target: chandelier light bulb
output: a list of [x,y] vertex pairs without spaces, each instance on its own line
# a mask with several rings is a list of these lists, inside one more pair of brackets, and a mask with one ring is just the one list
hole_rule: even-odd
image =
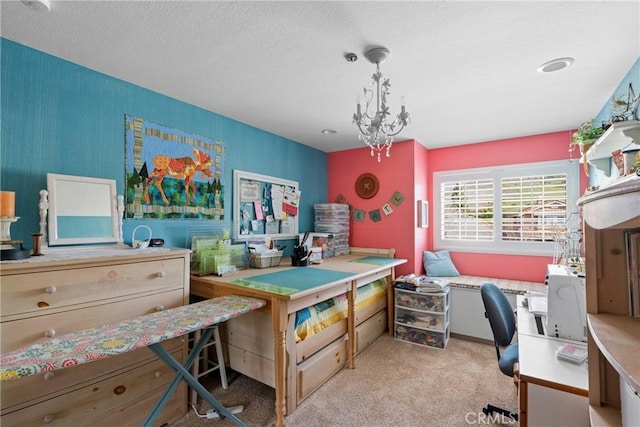
[[381,152],[385,151],[386,157],[390,157],[390,150],[395,136],[399,134],[410,121],[410,116],[405,107],[403,98],[400,112],[392,122],[387,122],[387,116],[391,116],[387,104],[387,97],[390,93],[390,80],[381,73],[380,66],[390,55],[390,50],[381,47],[369,50],[365,55],[368,60],[376,65],[376,71],[372,76],[371,86],[375,86],[375,90],[364,88],[364,109],[359,97],[357,104],[356,112],[353,116],[353,121],[359,129],[359,140],[364,143],[370,148],[372,157],[377,155],[377,161],[381,162]]

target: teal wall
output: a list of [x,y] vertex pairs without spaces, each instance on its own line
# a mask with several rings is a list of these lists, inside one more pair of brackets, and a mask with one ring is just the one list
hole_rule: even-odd
[[[630,82],[636,95],[640,94],[640,57],[639,57],[613,93],[608,101],[602,108],[596,117],[596,122],[610,122],[613,115],[612,105],[611,102],[614,97],[621,97],[626,100],[626,99]],[[639,119],[640,109],[636,114],[636,119]]]
[[[597,123],[610,123],[614,114],[612,107],[612,100],[616,97],[621,97],[626,100],[629,86],[631,82],[633,90],[636,95],[640,94],[640,56],[622,80],[595,118]],[[594,186],[601,186],[610,182],[617,178],[617,174],[609,175],[589,164],[589,185]],[[611,159],[609,169],[611,171],[616,170],[612,160]],[[640,108],[636,112],[636,119],[640,120]],[[639,144],[640,141],[633,141]]]
[[327,154],[320,151],[194,106],[80,66],[0,37],[0,64],[1,68],[0,93],[0,190],[16,191],[16,213],[21,219],[11,226],[11,238],[24,240],[26,248],[31,248],[31,233],[39,231],[38,199],[40,189],[46,189],[46,173],[53,173],[115,179],[119,195],[124,193],[125,156],[124,119],[126,114],[195,134],[224,141],[226,145],[225,196],[226,215],[223,221],[154,220],[124,220],[124,240],[129,243],[134,227],[143,223],[151,228],[155,237],[162,237],[170,246],[185,246],[189,230],[197,226],[209,226],[221,230],[231,230],[232,198],[232,171],[236,169],[298,181],[302,192],[299,221],[300,231],[313,230],[313,204],[327,202]]

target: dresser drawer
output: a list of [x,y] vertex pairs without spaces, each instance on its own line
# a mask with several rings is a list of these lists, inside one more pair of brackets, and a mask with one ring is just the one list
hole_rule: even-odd
[[129,300],[121,301],[90,307],[12,321],[4,322],[0,325],[0,344],[3,353],[14,350],[32,343],[48,334],[58,336],[75,331],[152,313],[159,309],[176,307],[184,304],[184,289],[180,289]]
[[358,326],[356,328],[356,353],[358,354],[376,340],[379,336],[383,334],[387,326],[387,310],[383,310],[378,313]]
[[[66,394],[20,410],[3,415],[0,419],[2,427],[18,427],[42,425],[59,426],[84,426],[113,425],[113,421],[109,419],[109,413],[114,412],[114,418],[120,418],[123,422],[118,426],[139,426],[150,410],[155,401],[149,398],[151,394],[158,395],[163,392],[166,386],[173,379],[173,370],[157,359],[151,362],[139,367],[70,392]],[[131,410],[131,404],[142,399],[148,400],[148,405]],[[174,398],[184,396],[184,381],[174,394]],[[173,352],[174,357],[178,358],[181,352]],[[164,410],[171,412],[172,408],[168,407]],[[170,420],[165,420],[156,424],[161,424]],[[123,416],[123,410],[128,416]]]
[[[120,407],[109,411],[103,416],[99,417],[92,422],[90,427],[140,427],[159,398],[164,389],[164,388],[148,395],[143,396],[133,401],[128,402]],[[154,427],[168,427],[177,421],[187,413],[188,409],[186,394],[187,390],[187,386],[183,381],[172,395],[164,409],[154,423]]]
[[0,304],[2,318],[18,314],[28,316],[34,316],[62,310],[80,304],[95,304],[107,299],[124,297],[144,293],[185,287],[185,263],[183,257],[161,260],[132,263],[122,263],[111,265],[87,268],[75,268],[2,276],[2,298]]
[[[0,413],[12,412],[23,407],[32,405],[48,397],[53,397],[61,393],[78,388],[115,373],[147,363],[158,358],[147,347],[135,351],[93,362],[55,371],[2,382],[0,397]],[[183,349],[184,342],[180,337],[162,342],[163,347],[172,352]]]
[[297,402],[299,404],[336,373],[343,368],[347,360],[347,340],[340,338],[298,365]]

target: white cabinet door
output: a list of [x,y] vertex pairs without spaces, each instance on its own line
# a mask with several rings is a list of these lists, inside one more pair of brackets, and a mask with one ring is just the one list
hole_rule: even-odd
[[581,427],[590,426],[588,406],[589,408],[588,398],[562,391],[529,383],[527,387],[528,402],[527,415],[529,427]]
[[[453,333],[493,341],[493,337],[489,322],[485,315],[484,307],[479,289],[474,289],[451,287],[451,333]],[[516,305],[516,294],[505,294],[514,308]]]

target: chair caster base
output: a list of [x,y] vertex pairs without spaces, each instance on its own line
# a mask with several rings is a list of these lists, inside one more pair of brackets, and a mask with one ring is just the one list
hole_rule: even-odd
[[490,404],[489,404],[483,408],[482,411],[485,415],[489,415],[492,414],[497,413],[501,415],[512,419],[516,421],[518,421],[518,414],[515,412],[510,411],[506,409],[498,407],[494,405]]

